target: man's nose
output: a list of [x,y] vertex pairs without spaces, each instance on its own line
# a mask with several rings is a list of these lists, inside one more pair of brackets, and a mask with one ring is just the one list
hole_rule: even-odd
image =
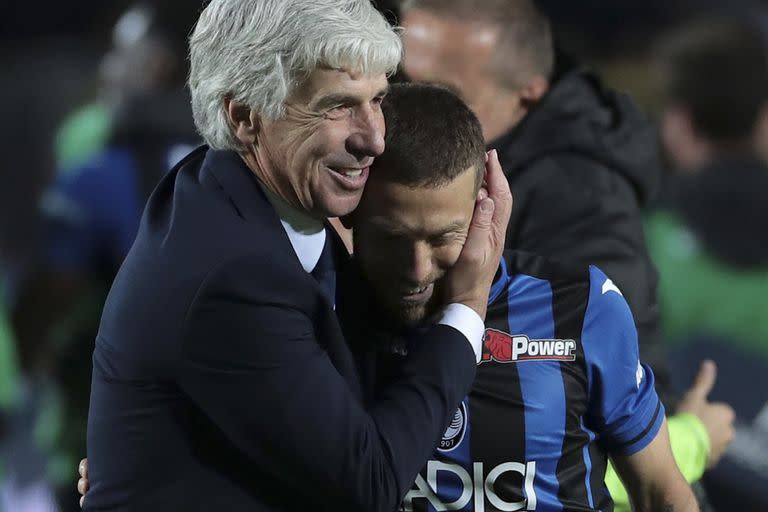
[[416,242],[411,249],[410,260],[408,264],[407,278],[414,284],[425,284],[432,274],[433,270],[432,254],[429,245],[423,242]]
[[369,106],[359,110],[354,120],[353,130],[347,141],[347,149],[350,153],[359,157],[377,157],[383,153],[385,144],[384,142],[385,128],[383,115],[380,109]]

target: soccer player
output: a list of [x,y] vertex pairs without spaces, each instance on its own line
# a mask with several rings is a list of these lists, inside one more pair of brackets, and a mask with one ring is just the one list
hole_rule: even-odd
[[[468,510],[480,511],[548,510],[611,510],[612,503],[603,481],[609,454],[625,482],[636,510],[697,510],[696,502],[672,458],[662,404],[655,393],[653,372],[639,361],[636,329],[629,309],[619,289],[596,267],[572,269],[529,254],[508,252],[502,261],[489,299],[484,350],[470,395],[460,404],[436,451],[405,498],[402,510]],[[387,129],[385,153],[377,160],[359,207],[347,221],[354,229],[354,252],[373,299],[391,322],[378,340],[378,361],[389,359],[391,364],[378,364],[378,383],[397,373],[397,357],[408,350],[408,332],[440,308],[442,276],[459,254],[470,219],[484,163],[484,143],[479,123],[466,106],[450,92],[430,85],[393,86],[383,105]],[[370,318],[362,309],[370,309],[365,300],[357,300],[358,314],[341,309],[340,314],[353,318]],[[389,336],[397,323],[400,335]]]

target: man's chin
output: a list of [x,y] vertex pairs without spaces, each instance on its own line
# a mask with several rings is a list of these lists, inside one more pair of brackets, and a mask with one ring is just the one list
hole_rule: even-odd
[[390,315],[392,322],[400,328],[412,328],[417,327],[433,319],[435,312],[430,302],[421,305],[400,306],[392,310]]

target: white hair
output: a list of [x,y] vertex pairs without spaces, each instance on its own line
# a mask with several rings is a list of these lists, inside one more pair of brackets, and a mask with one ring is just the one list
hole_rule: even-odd
[[190,40],[191,67],[189,81],[194,119],[199,133],[212,149],[240,149],[240,144],[232,132],[224,107],[225,98],[244,104],[268,119],[278,119],[284,115],[284,101],[291,92],[308,78],[312,71],[321,66],[358,72],[368,75],[394,73],[401,60],[403,51],[398,29],[394,29],[368,0],[212,0],[201,14]]

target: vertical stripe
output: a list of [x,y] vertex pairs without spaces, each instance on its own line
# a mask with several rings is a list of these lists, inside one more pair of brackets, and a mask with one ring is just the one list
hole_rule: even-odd
[[[526,431],[525,427],[522,394],[519,383],[516,365],[512,364],[490,362],[479,365],[469,404],[469,415],[471,419],[471,436],[470,449],[471,459],[476,463],[472,473],[481,478],[481,484],[474,487],[485,495],[485,481],[492,469],[511,461],[523,462],[526,456],[525,445]],[[522,495],[523,479],[515,472],[508,472],[499,476],[494,483],[492,492],[505,502],[513,503],[525,499]],[[507,301],[508,291],[504,290],[495,302],[489,305],[486,321],[486,327],[505,332],[510,332]],[[476,496],[473,502],[476,511],[483,510],[493,510],[492,505],[487,496]],[[476,464],[482,464],[482,470]]]
[[585,479],[585,484],[590,507],[594,509],[594,501],[591,478],[592,474],[592,463],[590,449],[595,439],[595,434],[592,432],[587,430],[582,419],[581,426],[582,431],[588,435],[589,443],[583,447],[583,456],[586,474]]
[[592,463],[592,469],[590,479],[591,483],[590,485],[594,504],[594,508],[603,512],[613,512],[614,505],[604,481],[608,460],[605,451],[599,447],[597,443],[592,443],[589,448],[590,459]]
[[[532,486],[539,509],[555,511],[562,509],[557,498],[559,491],[559,483],[555,477],[557,465],[565,432],[566,401],[558,361],[521,361],[516,364],[522,392],[526,438],[525,449],[526,458],[519,461],[535,462],[536,473]],[[555,331],[552,306],[552,288],[547,281],[528,277],[518,286],[514,297],[510,297],[508,318],[512,334],[524,334],[533,339],[552,339]],[[528,496],[529,502],[534,496]]]
[[562,385],[565,391],[565,433],[556,474],[559,485],[558,498],[565,509],[582,509],[591,499],[588,482],[588,470],[583,448],[589,445],[590,437],[584,430],[582,420],[588,405],[588,392],[586,368],[581,336],[589,295],[589,277],[586,271],[584,279],[563,281],[552,280],[552,304],[555,328],[555,338],[576,340],[576,360],[572,362],[560,362],[560,368]]

